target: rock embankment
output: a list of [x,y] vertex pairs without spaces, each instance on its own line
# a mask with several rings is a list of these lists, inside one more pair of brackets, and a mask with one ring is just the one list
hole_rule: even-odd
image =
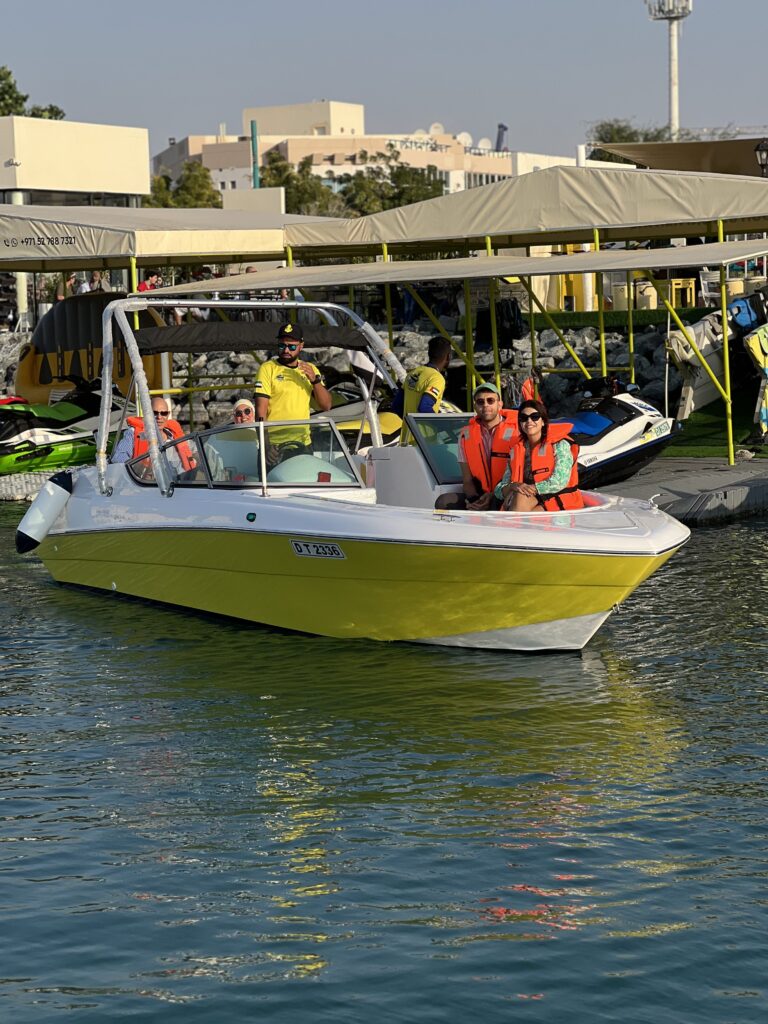
[[[240,397],[251,397],[260,360],[270,357],[268,353],[232,353],[200,354],[190,359],[185,355],[174,356],[174,377],[178,384],[188,380],[195,385],[211,384],[211,390],[192,395],[191,419],[197,429],[224,422],[230,418],[232,405]],[[664,336],[653,327],[635,335],[635,375],[643,397],[653,404],[663,408],[666,374]],[[555,415],[566,415],[575,409],[579,397],[568,394],[569,387],[581,377],[578,371],[566,374],[545,374],[541,396]],[[577,370],[577,365],[553,330],[544,330],[536,334],[537,364],[541,369]],[[403,331],[395,335],[394,351],[406,369],[426,363],[429,332]],[[501,356],[504,376],[522,379],[529,374],[531,365],[530,336],[501,346]],[[566,338],[582,362],[598,376],[600,362],[599,342],[595,328],[588,327],[564,333]],[[7,390],[12,388],[18,352],[31,335],[26,334],[0,334],[0,374]],[[629,357],[627,337],[616,332],[605,335],[608,371],[615,369],[624,378]],[[323,367],[342,373],[349,369],[345,350],[334,348],[323,354]],[[672,402],[682,386],[679,374],[671,365],[668,369],[669,390]],[[475,360],[479,370],[493,367],[491,351],[478,351]],[[180,421],[185,425],[190,422],[190,402],[176,403],[175,410]],[[457,335],[454,340],[461,349],[465,339]]]

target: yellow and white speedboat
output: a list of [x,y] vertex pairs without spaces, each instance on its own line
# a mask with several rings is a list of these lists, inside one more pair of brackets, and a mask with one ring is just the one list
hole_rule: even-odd
[[[147,456],[125,464],[107,465],[102,429],[98,466],[58,475],[45,487],[20,524],[16,541],[21,551],[35,548],[56,580],[327,636],[405,641],[511,650],[582,649],[609,614],[688,539],[689,530],[651,504],[603,495],[590,495],[588,508],[569,513],[440,513],[431,508],[396,505],[396,483],[388,482],[387,504],[378,503],[375,487],[367,486],[333,422],[314,416],[308,421],[210,429],[160,447],[155,436]],[[150,407],[140,352],[124,314],[145,299],[116,302],[107,312],[103,352],[105,377],[111,367],[111,312],[121,329],[132,360],[143,407]],[[196,466],[186,470],[191,452]]]

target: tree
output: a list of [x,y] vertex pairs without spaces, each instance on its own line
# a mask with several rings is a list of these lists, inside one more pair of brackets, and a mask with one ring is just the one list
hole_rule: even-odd
[[209,170],[197,161],[186,161],[178,180],[172,190],[173,205],[182,208],[220,208],[222,204],[221,195],[213,184]]
[[151,187],[151,195],[143,197],[142,202],[142,207],[157,208],[170,208],[174,206],[173,194],[171,187],[171,179],[169,175],[164,174],[152,176]]
[[304,158],[295,169],[276,149],[267,152],[265,165],[260,168],[260,179],[262,187],[283,187],[285,191],[285,199],[286,211],[291,214],[344,216],[337,212],[339,205],[337,197],[321,179],[312,173],[312,164],[311,157]]
[[14,75],[7,66],[0,66],[0,116],[27,116],[37,118],[61,120],[65,117],[65,112],[58,106],[51,104],[46,106],[34,105],[27,109],[26,105],[29,95],[22,94],[18,88]]
[[431,165],[424,170],[400,163],[401,153],[390,143],[385,152],[378,152],[372,157],[363,150],[357,156],[357,162],[367,164],[364,170],[347,176],[341,191],[348,205],[358,214],[364,215],[402,206],[444,195],[444,184],[438,176],[437,168]]

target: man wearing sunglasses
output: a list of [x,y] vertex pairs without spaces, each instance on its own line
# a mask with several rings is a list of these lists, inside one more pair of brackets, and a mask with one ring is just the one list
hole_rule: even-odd
[[235,402],[233,409],[233,416],[232,420],[235,425],[253,424],[255,420],[255,406],[250,400],[242,398]]
[[[315,365],[300,359],[303,346],[303,334],[301,325],[288,323],[280,327],[277,337],[277,357],[262,364],[255,384],[256,418],[268,421],[301,420],[309,418],[311,405],[320,411],[328,411],[332,406],[332,397],[325,387],[319,370]],[[298,440],[298,435],[289,428],[270,430],[270,440],[276,444],[289,440]],[[304,432],[307,436],[304,443],[308,443],[308,427]]]
[[462,430],[459,437],[458,460],[461,469],[465,508],[480,511],[499,509],[502,501],[494,494],[496,487],[500,484],[509,461],[510,452],[518,436],[517,412],[503,409],[499,388],[489,381],[476,387],[473,393],[475,415]]

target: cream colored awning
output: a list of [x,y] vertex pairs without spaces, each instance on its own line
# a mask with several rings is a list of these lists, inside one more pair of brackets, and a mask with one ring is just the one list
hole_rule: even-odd
[[284,226],[317,219],[296,216],[210,209],[146,209],[107,207],[56,207],[0,205],[0,270],[52,270],[72,268],[126,267],[130,257],[135,257],[140,266],[267,259],[284,258]]
[[598,227],[602,241],[717,234],[717,221],[722,218],[726,234],[768,230],[768,179],[727,175],[640,170],[607,163],[604,168],[555,167],[353,220],[340,220],[288,225],[285,239],[297,255],[309,256],[378,253],[385,242],[392,253],[483,248],[486,235],[492,237],[495,248],[539,244],[545,241],[593,241],[593,229]]
[[[347,287],[351,285],[397,283],[568,274],[623,272],[641,270],[674,270],[693,267],[718,267],[768,254],[768,240],[759,239],[752,241],[730,242],[658,249],[611,250],[544,257],[498,256],[439,260],[397,261],[286,268],[233,276],[206,283],[206,288],[222,293],[286,288]],[[182,295],[202,293],[201,283],[194,283],[156,290],[154,296],[167,294]]]

